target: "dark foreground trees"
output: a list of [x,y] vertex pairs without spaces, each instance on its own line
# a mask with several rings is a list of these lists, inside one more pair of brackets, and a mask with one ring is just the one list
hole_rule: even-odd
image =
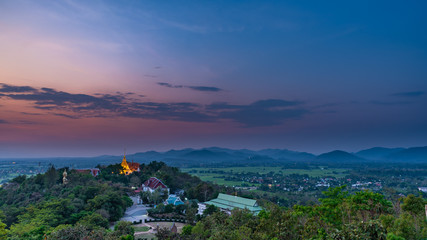
[[205,217],[194,226],[187,225],[180,236],[174,235],[163,231],[161,236],[170,236],[164,239],[255,239],[320,239],[343,239],[360,240],[373,239],[394,240],[427,239],[427,223],[425,219],[424,206],[427,200],[411,195],[402,200],[401,214],[396,213],[390,202],[385,199],[383,195],[367,191],[363,191],[352,194],[345,192],[343,187],[329,189],[324,194],[324,198],[320,199],[321,205],[303,206],[297,205],[290,209],[282,208],[274,204],[268,204],[258,216],[254,216],[247,210],[233,210],[231,216],[221,212],[213,212]]
[[[126,195],[126,189],[122,184],[105,181],[95,178],[91,175],[68,171],[68,184],[64,185],[61,178],[64,169],[57,170],[52,166],[45,174],[41,174],[28,178],[21,176],[4,185],[0,190],[0,239],[85,239],[71,236],[94,234],[94,236],[116,236],[119,232],[107,230],[110,223],[119,220],[123,215],[126,208],[132,205],[132,200]],[[59,238],[60,234],[69,237]],[[90,239],[104,239],[98,237],[94,237]],[[132,238],[134,233],[129,233]]]

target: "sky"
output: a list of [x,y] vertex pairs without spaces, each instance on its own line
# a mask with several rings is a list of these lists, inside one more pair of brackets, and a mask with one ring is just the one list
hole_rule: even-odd
[[130,152],[218,146],[239,149],[281,148],[316,153],[338,150],[355,151],[376,146],[393,147],[427,146],[427,138],[427,2],[423,1],[129,1],[12,1],[0,0],[0,157],[94,156],[108,154],[120,155],[125,147]]

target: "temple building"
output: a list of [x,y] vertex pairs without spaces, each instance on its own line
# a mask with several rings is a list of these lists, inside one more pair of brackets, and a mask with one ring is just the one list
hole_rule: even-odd
[[152,177],[150,178],[142,184],[142,191],[146,192],[148,191],[151,193],[155,191],[157,189],[161,190],[163,192],[167,192],[165,193],[169,194],[170,189],[160,180],[155,177]]
[[134,163],[132,159],[132,162],[127,162],[125,154],[124,155],[121,165],[123,169],[120,173],[123,174],[128,175],[132,173],[133,172],[139,172],[140,170],[140,164],[138,163]]
[[89,174],[93,176],[94,177],[98,176],[100,173],[101,172],[99,168],[89,168],[87,169],[74,169],[76,172],[85,174]]
[[256,200],[240,197],[225,194],[219,193],[218,197],[207,202],[203,203],[199,203],[199,214],[203,214],[203,210],[206,209],[207,205],[213,205],[219,208],[223,211],[230,215],[232,210],[235,208],[242,209],[248,209],[252,214],[257,215],[263,209],[258,205]]

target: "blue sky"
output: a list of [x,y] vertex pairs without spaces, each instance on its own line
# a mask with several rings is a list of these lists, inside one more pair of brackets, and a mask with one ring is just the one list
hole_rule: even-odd
[[0,1],[0,131],[0,151],[4,156],[89,155],[118,153],[125,145],[130,151],[163,150],[174,148],[216,146],[236,148],[285,148],[318,153],[335,149],[352,151],[375,146],[423,146],[427,144],[427,27],[426,4],[422,1],[303,1],[15,1]]

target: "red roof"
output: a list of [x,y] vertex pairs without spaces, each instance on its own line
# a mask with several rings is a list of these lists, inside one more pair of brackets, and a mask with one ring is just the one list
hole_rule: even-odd
[[130,162],[127,163],[129,167],[130,170],[135,171],[139,171],[140,168],[140,164],[135,162],[135,164],[132,160],[132,162],[128,163]]
[[154,177],[151,177],[151,178],[144,182],[143,185],[143,186],[148,187],[152,189],[156,189],[160,187],[161,188],[167,188],[167,186],[161,182],[162,181]]
[[83,173],[90,174],[95,177],[100,173],[100,169],[96,168],[91,168],[93,169],[76,169],[74,170],[80,173]]

